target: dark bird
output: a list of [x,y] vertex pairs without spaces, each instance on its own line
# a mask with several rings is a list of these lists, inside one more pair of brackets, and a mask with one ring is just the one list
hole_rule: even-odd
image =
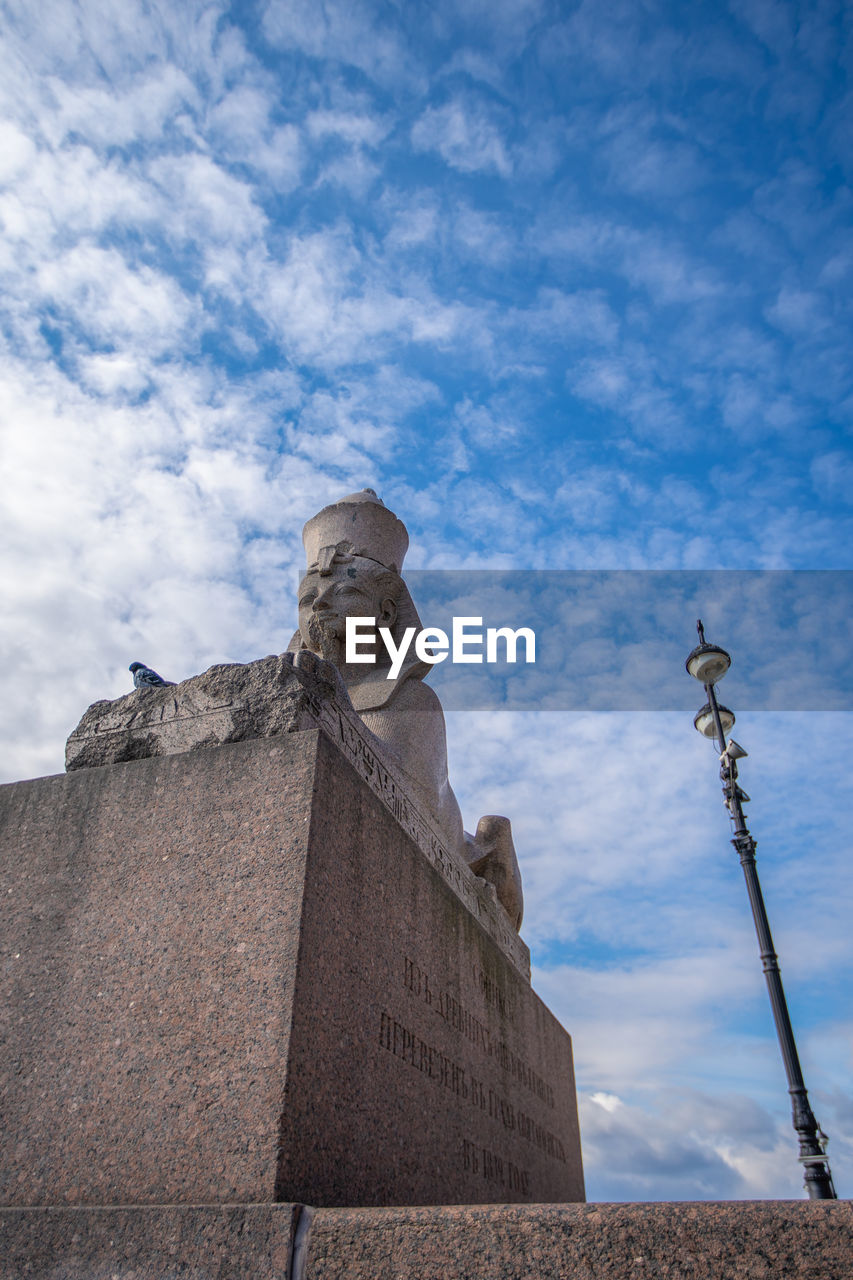
[[146,688],[172,685],[176,682],[164,680],[158,673],[141,662],[135,661],[130,664],[129,669],[133,676],[134,688]]

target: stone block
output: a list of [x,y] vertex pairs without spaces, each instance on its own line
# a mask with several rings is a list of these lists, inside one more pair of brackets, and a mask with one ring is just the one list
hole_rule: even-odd
[[320,1209],[313,1212],[296,1205],[188,1206],[97,1208],[0,1209],[0,1276],[6,1280],[219,1280],[466,1280],[776,1280],[848,1280],[853,1249],[853,1208],[849,1202],[765,1201],[760,1202],[441,1207],[401,1209]]
[[853,1213],[849,1202],[764,1202],[549,1205],[320,1211],[314,1218],[307,1243],[305,1280],[551,1280],[815,1280],[849,1280],[853,1255]]
[[293,1280],[292,1263],[294,1228],[300,1206],[282,1205],[135,1206],[119,1208],[62,1208],[0,1209],[0,1279],[5,1280],[178,1280]]
[[333,695],[337,686],[313,674],[307,676],[294,668],[291,655],[279,655],[244,664],[221,664],[176,685],[139,688],[117,699],[98,701],[89,707],[66,743],[66,770],[71,771],[156,756],[178,754],[247,739],[272,736],[314,726],[318,715],[318,700]]
[[[90,769],[0,788],[0,821],[5,909],[2,944],[4,1047],[0,1079],[4,1115],[0,1203],[81,1205],[300,1202],[316,1205],[570,1201],[584,1198],[569,1037],[531,990],[523,968],[488,930],[492,916],[468,911],[451,868],[424,850],[394,812],[378,769],[322,728]],[[489,899],[465,867],[461,869],[475,908]]]
[[70,772],[148,758],[208,750],[220,745],[321,727],[478,920],[516,966],[529,977],[529,952],[498,903],[494,886],[472,873],[459,851],[450,847],[432,816],[417,799],[380,741],[367,731],[330,663],[303,669],[293,665],[293,653],[242,664],[218,665],[175,686],[142,688],[117,699],[96,702],[89,707],[66,743],[66,768]]

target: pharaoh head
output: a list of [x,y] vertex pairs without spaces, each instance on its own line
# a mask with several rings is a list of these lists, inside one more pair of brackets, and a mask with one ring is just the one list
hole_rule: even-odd
[[[409,542],[405,526],[369,488],[324,508],[305,525],[303,535],[308,567],[299,589],[299,631],[294,640],[342,669],[345,665],[345,630],[347,617],[373,618],[378,626],[387,626],[395,637],[407,626],[421,627],[416,611],[399,571]],[[388,660],[383,646],[376,645],[377,666]]]

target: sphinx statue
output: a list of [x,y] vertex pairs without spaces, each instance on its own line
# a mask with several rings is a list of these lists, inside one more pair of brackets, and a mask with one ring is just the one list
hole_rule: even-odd
[[432,817],[447,843],[463,856],[473,873],[493,884],[498,899],[516,929],[521,925],[523,902],[520,876],[508,818],[492,815],[482,816],[474,836],[464,831],[459,806],[448,779],[445,721],[437,693],[423,681],[430,667],[410,650],[395,678],[388,678],[392,659],[382,643],[374,645],[375,662],[347,663],[345,632],[347,617],[370,618],[389,631],[397,646],[407,626],[423,630],[418,613],[400,570],[409,543],[406,527],[368,488],[324,508],[306,523],[302,534],[308,565],[299,589],[298,628],[289,646],[296,666],[330,664],[336,669],[341,696],[347,697],[384,755],[394,762],[417,800]]

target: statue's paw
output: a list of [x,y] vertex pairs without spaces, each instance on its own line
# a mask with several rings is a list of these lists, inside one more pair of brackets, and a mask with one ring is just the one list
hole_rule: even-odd
[[329,695],[348,705],[351,701],[346,685],[338,669],[334,664],[309,650],[304,649],[288,655],[292,661],[293,668],[326,688]]
[[496,815],[485,815],[479,821],[475,838],[466,835],[466,856],[471,870],[494,886],[499,901],[517,930],[520,928],[523,914],[523,897],[521,877],[513,842],[510,822],[507,818]]
[[301,649],[292,654],[293,666],[307,675],[315,675],[318,669],[318,664],[322,662],[318,655],[307,649]]
[[296,652],[293,656],[293,666],[306,676],[311,676],[324,683],[333,684],[340,676],[334,664],[307,649],[303,649]]

